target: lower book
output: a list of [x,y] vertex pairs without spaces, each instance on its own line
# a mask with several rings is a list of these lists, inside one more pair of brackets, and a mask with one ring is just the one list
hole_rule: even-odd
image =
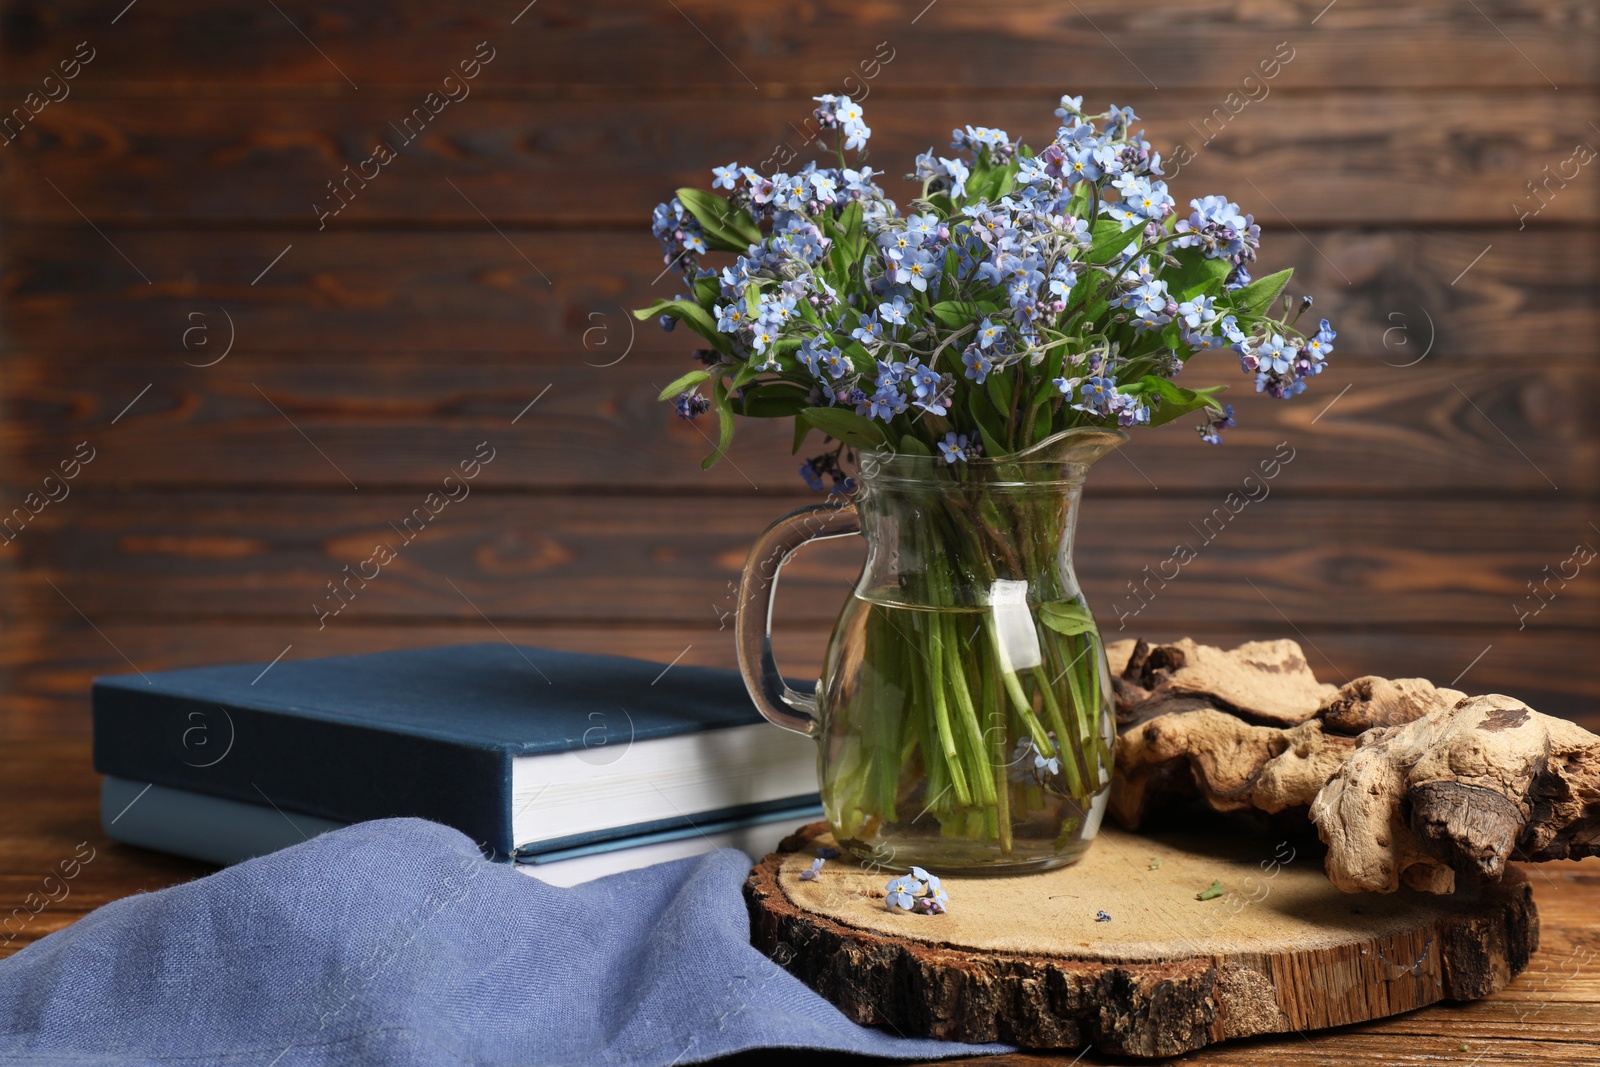
[[[103,832],[119,842],[226,866],[285,848],[347,824],[278,808],[109,776],[101,789],[101,817]],[[700,817],[692,824],[621,835],[572,847],[518,855],[518,870],[555,885],[570,886],[615,873],[726,848],[739,849],[755,860],[775,849],[779,841],[799,826],[821,817],[821,806],[809,798],[792,806],[747,813]]]

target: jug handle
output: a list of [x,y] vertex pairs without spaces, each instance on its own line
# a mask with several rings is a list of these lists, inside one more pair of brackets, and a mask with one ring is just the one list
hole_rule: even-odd
[[819,729],[817,696],[795,690],[786,683],[776,663],[771,640],[774,596],[782,567],[797,550],[808,542],[856,534],[860,528],[854,501],[802,508],[776,521],[756,539],[746,562],[739,587],[735,628],[738,663],[748,691],[763,716],[774,725],[808,736],[815,736]]

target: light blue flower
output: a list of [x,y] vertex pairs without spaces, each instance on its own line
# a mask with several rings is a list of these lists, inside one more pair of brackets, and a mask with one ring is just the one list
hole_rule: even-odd
[[914,907],[916,893],[922,887],[909,876],[900,876],[889,881],[885,887],[887,893],[886,906],[891,911],[897,909],[909,911]]
[[1065,148],[1066,161],[1063,169],[1068,180],[1075,182],[1080,180],[1097,181],[1102,175],[1102,171],[1095,157],[1095,147],[1089,144],[1079,143],[1070,145]]
[[878,243],[883,249],[886,256],[893,256],[920,244],[920,237],[907,229],[894,229],[880,234],[877,238]]
[[1307,341],[1304,350],[1306,354],[1314,363],[1319,364],[1325,360],[1333,351],[1333,341],[1338,334],[1331,328],[1327,319],[1322,319],[1317,333]]
[[1114,184],[1121,193],[1121,204],[1140,219],[1162,219],[1170,212],[1174,202],[1164,182],[1158,180],[1153,182],[1142,176],[1128,175],[1117,180]]
[[1076,409],[1095,414],[1109,414],[1112,399],[1115,395],[1115,381],[1108,377],[1090,376],[1085,378],[1079,387],[1079,403],[1071,405]]
[[1178,304],[1178,315],[1192,331],[1208,326],[1218,318],[1214,298],[1201,295]]
[[774,177],[775,188],[773,199],[781,208],[797,212],[803,211],[812,194],[812,183],[806,174],[802,173],[793,176],[783,175]]
[[926,366],[908,366],[909,380],[914,396],[925,399],[936,394],[944,380],[941,374]]
[[1149,406],[1141,397],[1119,394],[1112,398],[1107,412],[1116,415],[1118,426],[1148,425],[1150,418]]
[[932,875],[920,867],[914,866],[911,869],[912,877],[924,883],[923,899],[934,900],[941,904],[948,903],[948,896],[942,888],[941,881],[938,876]]
[[1037,771],[1052,775],[1058,775],[1061,769],[1060,758],[1052,756],[1047,758],[1041,753],[1035,752],[1034,764]]
[[838,351],[824,346],[824,342],[818,338],[806,338],[802,343],[796,354],[798,361],[815,377],[822,377],[821,359],[831,351]]
[[894,281],[898,284],[908,284],[918,291],[926,291],[937,268],[935,261],[929,253],[921,248],[911,248],[894,253],[893,268]]
[[988,374],[993,370],[994,362],[981,349],[976,342],[967,347],[963,352],[962,361],[966,368],[965,377],[973,380],[980,384],[984,383]]
[[938,161],[942,166],[950,182],[950,194],[955,197],[965,196],[965,182],[970,175],[970,171],[966,164],[959,159],[948,159],[940,157]]
[[821,170],[808,175],[811,185],[814,198],[824,207],[833,204],[837,198],[837,183],[833,177]]
[[938,442],[938,447],[947,464],[953,464],[959,461],[966,461],[970,458],[967,450],[969,446],[969,439],[967,435],[951,431],[946,434],[943,441]]
[[1119,107],[1112,104],[1104,117],[1105,129],[1109,132],[1115,129],[1125,136],[1128,128],[1131,124],[1138,121],[1138,117],[1131,107]]
[[1158,327],[1171,321],[1172,314],[1176,309],[1170,299],[1165,280],[1153,279],[1147,283],[1125,295],[1120,302],[1122,306],[1132,309],[1136,317],[1136,329],[1146,330]]
[[914,311],[913,307],[907,303],[904,297],[896,295],[889,302],[879,305],[878,314],[883,323],[899,326],[907,323]]
[[812,881],[817,879],[826,861],[821,857],[817,857],[813,861],[809,869],[800,873],[800,880]]
[[907,363],[899,361],[885,360],[878,360],[875,384],[880,390],[897,388],[906,378],[909,368]]
[[736,187],[736,183],[741,174],[740,169],[737,163],[730,163],[729,165],[714,167],[713,171],[714,177],[713,188],[721,188],[732,190]]
[[844,180],[844,187],[847,192],[856,197],[870,196],[877,193],[881,193],[881,189],[872,180],[876,173],[871,167],[864,166],[859,169],[846,168],[841,172]]
[[938,238],[943,222],[937,215],[930,213],[910,215],[906,221],[906,232],[913,235],[919,244]]
[[1007,284],[1008,305],[1015,309],[1034,304],[1037,297],[1034,285],[1024,278],[1013,277]]
[[869,344],[884,341],[884,335],[882,323],[878,321],[877,312],[868,312],[859,317],[857,328],[852,331],[851,337],[865,344]]
[[1078,280],[1079,265],[1063,259],[1058,261],[1052,268],[1049,277],[1048,293],[1057,301],[1064,303]]
[[776,328],[767,324],[757,324],[754,328],[750,341],[751,346],[758,352],[764,351],[778,340],[778,332]]
[[830,377],[836,380],[853,369],[851,362],[837,347],[829,349],[827,353],[821,357],[821,365]]
[[1269,374],[1284,375],[1291,371],[1293,361],[1297,353],[1297,349],[1278,334],[1273,334],[1259,345],[1255,353],[1258,363],[1258,369]]
[[758,304],[757,318],[760,323],[780,329],[797,314],[796,310],[797,302],[795,297],[781,294],[763,294]]
[[880,388],[862,404],[857,406],[857,413],[866,415],[870,418],[880,418],[887,422],[905,411],[908,405],[904,397],[897,390]]
[[1093,149],[1092,154],[1095,165],[1101,172],[1101,177],[1114,179],[1120,176],[1124,169],[1124,163],[1117,149],[1110,145],[1099,145]]
[[980,347],[986,350],[1005,340],[1005,327],[994,323],[986,316],[979,324],[977,332],[977,340]]

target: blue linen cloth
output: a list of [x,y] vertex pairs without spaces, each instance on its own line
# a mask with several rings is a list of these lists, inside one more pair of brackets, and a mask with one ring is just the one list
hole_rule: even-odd
[[0,1064],[248,1064],[282,1067],[334,1064],[615,1065],[684,1065],[751,1048],[803,1047],[900,1058],[921,1058],[1005,1051],[1006,1047],[908,1039],[855,1024],[751,946],[741,888],[749,860],[731,849],[616,875],[571,888],[556,888],[483,858],[467,836],[416,818],[360,823],[182,885],[117,900],[0,962]]

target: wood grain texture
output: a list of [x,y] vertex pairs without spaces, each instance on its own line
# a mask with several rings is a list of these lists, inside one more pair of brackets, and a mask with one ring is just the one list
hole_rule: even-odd
[[[1599,14],[1584,0],[1282,0],[1242,5],[1013,0],[977,5],[831,0],[763,7],[733,0],[456,5],[350,0],[314,5],[138,4],[118,18],[100,4],[0,0],[0,96],[13,108],[84,39],[98,51],[61,100],[0,146],[0,359],[0,509],[16,507],[81,440],[99,450],[68,498],[0,551],[0,731],[84,732],[87,678],[98,671],[144,668],[489,638],[731,664],[725,589],[752,533],[800,497],[783,426],[745,425],[731,462],[700,472],[706,441],[650,398],[687,361],[693,338],[629,325],[624,308],[676,292],[643,225],[656,199],[731,157],[755,163],[801,135],[814,93],[869,90],[875,164],[891,171],[968,120],[1043,136],[1057,92],[1135,105],[1169,161],[1179,140],[1199,153],[1174,182],[1178,200],[1222,188],[1268,224],[1262,271],[1292,264],[1341,332],[1335,359],[1310,395],[1285,405],[1254,396],[1221,356],[1203,376],[1234,383],[1240,425],[1224,449],[1199,447],[1186,420],[1143,437],[1094,471],[1080,566],[1102,618],[1115,630],[1119,598],[1283,440],[1297,455],[1273,486],[1121,632],[1237,640],[1301,634],[1326,681],[1360,673],[1458,675],[1569,716],[1590,714],[1599,677],[1594,576],[1584,571],[1519,632],[1514,600],[1588,539],[1599,482],[1596,197],[1588,169],[1520,231],[1512,201],[1595,131]],[[486,438],[500,451],[473,492],[321,632],[308,599]],[[321,232],[311,203],[484,40],[496,57],[426,131]],[[785,661],[812,672],[854,557],[803,555],[781,599]],[[1267,83],[1243,82],[1283,41],[1295,56]],[[1224,124],[1217,109],[1267,88]],[[96,632],[45,580],[91,610]]]
[[[1313,1067],[1334,1063],[1363,1067],[1433,1067],[1439,1063],[1526,1064],[1600,1064],[1600,1039],[1593,1031],[1593,1013],[1600,1000],[1600,950],[1591,928],[1594,902],[1600,889],[1600,859],[1529,869],[1541,918],[1541,947],[1521,974],[1493,998],[1467,1005],[1426,1008],[1401,1016],[1315,1035],[1252,1039],[1201,1050],[1172,1062],[1217,1067],[1251,1067],[1266,1062]],[[68,897],[36,913],[15,938],[0,942],[0,956],[8,955],[115,899],[184,882],[208,873],[210,867],[111,842],[99,830],[98,783],[92,772],[86,739],[26,739],[0,746],[0,803],[11,817],[0,845],[0,914],[10,914],[86,842],[96,853],[72,882]],[[1043,1067],[1068,1063],[1076,1051],[1046,1055],[1021,1053],[983,1059],[985,1067]],[[766,1051],[726,1061],[760,1067],[815,1064],[816,1054]],[[1078,1063],[1119,1063],[1087,1050]]]
[[[481,226],[480,210],[503,226],[609,226],[636,230],[654,205],[680,186],[708,183],[710,160],[780,167],[785,146],[800,160],[829,156],[833,142],[813,142],[810,96],[720,101],[715,125],[705,123],[702,109],[676,101],[508,100],[493,95],[501,86],[487,76],[427,125],[424,135],[394,126],[416,103],[407,94],[366,90],[313,107],[293,99],[118,100],[87,95],[46,108],[0,156],[0,218],[78,226],[80,210],[99,224],[185,228],[271,221],[302,228],[316,219],[313,203],[338,207],[325,183],[342,181],[382,143],[399,155],[375,176],[340,190],[351,201],[329,225]],[[1311,91],[1277,88],[1315,48],[1303,42],[1276,80],[1252,82],[1251,92],[1161,93],[1145,88],[1117,100],[1138,110],[1150,142],[1164,155],[1178,202],[1225,188],[1264,224],[1301,226],[1478,223],[1554,225],[1600,218],[1600,203],[1569,163],[1565,180],[1558,171],[1577,145],[1597,137],[1587,124],[1600,100],[1583,92],[1452,90]],[[874,160],[889,161],[886,188],[902,204],[915,194],[901,165],[953,128],[973,121],[1002,128],[1037,147],[1055,135],[1053,94],[979,101],[896,97],[898,68],[890,62],[867,97]],[[1555,179],[1535,197],[1525,183],[1545,181],[1547,165]]]
[[1595,28],[1594,11],[1580,0],[1479,0],[1479,11],[1443,0],[1419,0],[1399,6],[1372,0],[1347,0],[1320,17],[1317,0],[1292,0],[1260,6],[1217,4],[1131,7],[1108,0],[1039,3],[1011,0],[970,7],[910,0],[862,6],[843,0],[770,8],[729,0],[695,0],[643,9],[625,0],[548,0],[519,16],[523,4],[509,0],[460,12],[415,0],[379,5],[363,0],[241,8],[214,0],[123,19],[113,30],[103,10],[91,4],[9,0],[2,11],[11,59],[8,80],[34,83],[86,36],[104,48],[91,70],[101,82],[135,86],[317,87],[342,95],[377,85],[431,86],[486,39],[498,52],[489,72],[504,83],[552,92],[578,87],[614,94],[721,92],[741,95],[839,84],[886,38],[898,51],[894,71],[900,84],[959,94],[966,85],[1064,92],[1076,85],[1182,88],[1233,86],[1283,40],[1305,41],[1306,57],[1291,69],[1298,84],[1362,86],[1567,86],[1595,84],[1597,61],[1583,40]]
[[[809,883],[800,879],[818,848],[835,844],[824,823],[800,829],[757,865],[744,884],[755,945],[854,1019],[912,1035],[1068,1049],[1090,1044],[1103,1053],[1165,1058],[1222,1041],[1266,1033],[1301,1033],[1398,1014],[1443,1000],[1478,1000],[1499,990],[1524,969],[1538,945],[1539,921],[1526,875],[1515,871],[1493,886],[1440,898],[1407,890],[1390,896],[1341,893],[1325,879],[1315,858],[1257,832],[1198,826],[1164,835],[1136,835],[1104,828],[1085,856],[1071,867],[1016,878],[947,875],[950,911],[936,917],[884,909],[885,867],[840,859]],[[1213,901],[1197,899],[1198,891],[1223,882],[1230,889]]]
[[[418,485],[488,439],[502,456],[479,477],[479,486],[552,490],[790,494],[801,488],[788,421],[747,421],[738,431],[731,461],[701,471],[711,425],[687,424],[654,397],[689,361],[671,354],[624,354],[628,334],[613,312],[610,324],[598,319],[589,349],[565,360],[531,361],[463,354],[448,359],[367,354],[264,357],[243,351],[209,368],[187,366],[177,358],[110,353],[79,358],[19,353],[10,357],[7,388],[0,400],[0,452],[10,457],[0,476],[0,511],[87,439],[100,452],[82,480],[93,487],[349,488],[344,478],[293,429],[298,427],[361,487]],[[1504,360],[1467,363],[1428,357],[1411,367],[1397,333],[1388,359],[1354,357],[1334,363],[1303,402],[1282,402],[1254,392],[1230,354],[1204,357],[1188,372],[1228,381],[1239,424],[1221,449],[1199,443],[1189,418],[1141,434],[1090,474],[1092,491],[1151,492],[1151,479],[1163,490],[1234,490],[1260,459],[1288,441],[1295,457],[1273,489],[1283,493],[1407,494],[1418,491],[1550,493],[1552,482],[1570,493],[1600,489],[1600,368],[1578,359],[1528,360],[1525,372],[1507,375]],[[220,356],[228,336],[222,318],[212,313],[214,340],[181,355],[193,364]]]
[[[169,621],[159,619],[105,620],[92,627],[82,619],[42,620],[9,629],[0,653],[0,677],[9,696],[0,706],[0,735],[79,735],[88,733],[88,685],[94,676],[233,662],[269,662],[281,653],[288,659],[476,642],[507,640],[540,647],[627,655],[667,662],[736,668],[731,618],[720,629],[714,616],[692,624],[486,622],[480,618],[445,621],[364,621],[356,615],[320,630],[309,616],[305,621],[217,620]],[[1372,626],[1332,630],[1312,623],[1297,633],[1288,627],[1239,629],[1210,624],[1182,629],[1140,628],[1139,635],[1159,643],[1192,632],[1223,648],[1265,636],[1288,636],[1304,641],[1318,677],[1331,683],[1372,673],[1389,677],[1422,676],[1457,684],[1474,693],[1508,693],[1547,713],[1572,718],[1589,729],[1600,731],[1600,712],[1589,676],[1571,667],[1592,654],[1593,632],[1579,629],[1471,630],[1450,634]],[[787,676],[814,679],[820,671],[828,625],[791,619],[781,605],[775,651]]]
[[[575,360],[585,359],[584,332],[601,322],[623,337],[625,309],[677,292],[673,277],[661,277],[660,253],[642,225],[637,231],[609,232],[314,232],[104,230],[114,247],[88,227],[11,229],[3,269],[13,347],[54,353],[140,350],[205,362],[181,349],[191,312],[205,313],[219,332],[225,307],[243,352],[503,353]],[[1600,244],[1584,229],[1515,231],[1427,229],[1285,231],[1266,235],[1257,273],[1295,266],[1295,290],[1317,293],[1318,311],[1338,323],[1340,358],[1386,355],[1392,364],[1416,360],[1420,344],[1449,359],[1537,358],[1531,339],[1546,339],[1566,356],[1592,359],[1600,342],[1600,312],[1590,300],[1590,279],[1600,274]],[[638,351],[686,354],[697,347],[687,331],[666,335],[641,325]]]
[[[477,493],[430,513],[427,493],[103,493],[84,489],[40,512],[9,545],[18,566],[11,592],[19,613],[32,618],[115,617],[317,619],[316,603],[350,618],[498,619],[689,623],[715,619],[756,535],[777,515],[816,499],[682,498],[675,496],[569,496],[554,510],[543,498]],[[1447,625],[1518,628],[1517,602],[1529,613],[1539,606],[1527,584],[1537,579],[1546,607],[1527,618],[1532,627],[1600,624],[1600,582],[1546,580],[1582,541],[1595,541],[1600,505],[1545,503],[1542,524],[1532,530],[1514,507],[1486,512],[1473,502],[1436,500],[1419,522],[1413,500],[1368,501],[1355,513],[1344,500],[1266,498],[1255,504],[1236,494],[1237,514],[1224,498],[1089,498],[1080,517],[1076,557],[1079,576],[1109,640],[1149,627],[1206,621],[1282,628],[1285,619],[1344,625]],[[863,542],[853,538],[809,548],[785,568],[783,603],[790,618],[831,623],[859,573]],[[1194,550],[1193,561],[1166,566],[1179,542]],[[397,556],[392,562],[371,562],[381,544]]]

